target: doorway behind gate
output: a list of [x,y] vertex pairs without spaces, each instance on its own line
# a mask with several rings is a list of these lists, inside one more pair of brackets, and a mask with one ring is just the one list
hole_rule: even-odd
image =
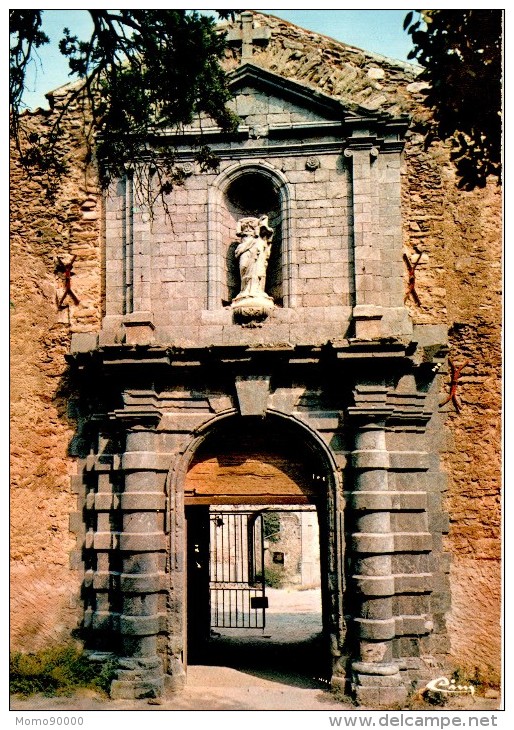
[[321,601],[318,521],[316,509],[304,506],[222,506],[193,506],[186,509],[188,548],[188,663],[229,666],[270,678],[277,677],[299,686],[324,686],[328,675],[323,634]]

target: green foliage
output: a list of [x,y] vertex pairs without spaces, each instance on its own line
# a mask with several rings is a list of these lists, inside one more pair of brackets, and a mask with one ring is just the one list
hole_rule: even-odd
[[[231,96],[220,64],[225,48],[225,36],[216,31],[214,18],[186,10],[88,10],[94,25],[89,41],[81,41],[67,28],[59,45],[60,51],[68,61],[70,72],[78,75],[82,82],[73,86],[48,135],[43,139],[22,139],[23,130],[20,124],[25,73],[33,48],[49,41],[40,31],[42,10],[21,11],[13,10],[11,14],[11,133],[16,140],[23,161],[27,167],[36,165],[47,172],[49,186],[62,175],[62,163],[55,151],[61,127],[71,108],[81,101],[89,111],[92,121],[83,128],[92,148],[94,143],[100,167],[101,182],[104,187],[130,169],[143,176],[146,184],[138,186],[147,192],[147,202],[171,190],[174,184],[182,182],[174,167],[176,149],[163,137],[176,135],[187,125],[207,114],[224,130],[236,127],[236,117],[225,107]],[[199,138],[197,148],[197,160],[204,170],[216,167],[217,161]]]
[[271,588],[279,589],[283,587],[284,577],[284,571],[282,566],[276,565],[270,565],[265,568],[265,585]]
[[10,692],[14,694],[30,695],[37,693],[48,695],[64,695],[71,694],[79,688],[89,688],[107,694],[114,675],[114,665],[110,662],[103,663],[93,662],[77,647],[70,645],[47,648],[39,652],[26,654],[19,652],[13,653],[10,658]]
[[436,706],[443,707],[448,704],[449,699],[449,695],[439,692],[431,692],[425,689],[422,694],[422,699],[427,703],[431,705]]
[[414,49],[408,56],[416,60],[425,68],[419,79],[429,82],[425,103],[431,111],[431,118],[424,121],[421,126],[426,136],[427,147],[434,139],[450,140],[452,145],[452,157],[460,178],[459,187],[469,190],[485,186],[490,175],[500,180],[501,172],[502,52],[502,10],[421,10],[417,16],[411,11],[405,18],[404,26],[412,37]]
[[264,539],[268,540],[271,542],[277,542],[280,538],[280,515],[276,512],[267,512],[263,514],[263,525]]

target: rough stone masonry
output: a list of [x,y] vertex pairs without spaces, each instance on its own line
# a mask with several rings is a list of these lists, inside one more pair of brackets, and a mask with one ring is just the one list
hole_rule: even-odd
[[[186,179],[166,200],[171,214],[134,207],[131,176],[117,182],[104,200],[82,172],[80,128],[72,128],[66,141],[77,160],[54,206],[44,205],[35,182],[28,187],[14,164],[12,245],[13,458],[12,515],[13,646],[30,649],[65,638],[78,626],[86,646],[115,654],[120,664],[112,695],[120,697],[152,696],[184,684],[190,618],[185,610],[188,582],[186,517],[207,504],[313,504],[319,517],[326,661],[333,685],[352,692],[361,703],[380,706],[397,703],[449,662],[497,680],[500,663],[499,604],[499,454],[500,272],[499,195],[491,188],[479,195],[457,191],[444,149],[426,153],[408,125],[419,100],[415,69],[334,42],[256,12],[235,23],[227,62],[240,126],[233,138],[201,123],[221,161],[218,174],[201,173],[192,166],[188,133],[175,141]],[[273,234],[264,290],[275,306],[263,319],[237,322],[231,304],[241,288],[235,252],[238,221],[248,215],[267,215]],[[218,463],[244,444],[257,466],[253,482],[242,469],[227,495],[227,475]],[[438,406],[448,393],[447,352],[455,363],[471,362],[460,381],[461,414]],[[79,301],[57,310],[64,281],[55,270],[55,258],[75,255],[73,289]],[[417,303],[409,296],[404,255],[416,262]],[[77,539],[69,569],[66,552],[73,547],[65,526],[68,514]],[[52,113],[30,116],[36,129],[49,123]],[[204,465],[200,482],[190,480],[196,464]],[[305,455],[288,473],[292,453]],[[69,365],[63,360],[72,334]]]

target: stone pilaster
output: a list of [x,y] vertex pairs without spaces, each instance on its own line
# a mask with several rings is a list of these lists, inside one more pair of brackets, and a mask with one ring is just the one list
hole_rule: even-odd
[[406,699],[407,692],[400,675],[400,667],[393,661],[393,643],[396,633],[395,617],[393,611],[393,597],[395,593],[392,556],[395,550],[395,537],[392,525],[393,495],[390,488],[388,476],[390,457],[386,447],[385,422],[391,411],[385,405],[387,388],[377,386],[368,393],[369,402],[348,410],[355,423],[355,448],[352,454],[352,466],[354,477],[353,491],[350,496],[353,518],[353,527],[350,540],[353,557],[353,572],[351,579],[355,604],[352,631],[354,638],[354,660],[352,664],[352,687],[358,703],[376,706],[391,706]]
[[120,654],[118,675],[111,688],[111,695],[116,698],[130,698],[153,697],[161,695],[164,687],[164,677],[162,661],[158,654],[157,637],[161,629],[160,594],[163,588],[166,544],[164,531],[165,499],[164,485],[165,473],[159,463],[158,434],[146,425],[144,416],[131,423],[126,435],[126,449],[121,464],[125,477],[124,489],[120,497],[120,504],[122,516],[122,530],[119,537],[119,550],[121,554],[122,572],[120,576],[121,610],[119,621],[120,643]]
[[352,175],[353,243],[354,277],[354,287],[355,295],[353,314],[355,326],[355,334],[357,338],[372,339],[380,336],[382,313],[380,303],[380,291],[378,287],[380,279],[375,273],[380,263],[378,258],[380,253],[375,244],[373,217],[378,206],[373,206],[373,193],[377,191],[373,181],[372,163],[378,155],[378,151],[367,138],[361,140],[359,145],[346,148],[344,154],[351,165]]
[[130,174],[125,176],[124,181],[123,222],[122,234],[123,250],[123,272],[124,294],[124,313],[129,313],[134,311],[134,222],[133,214],[134,208],[134,189],[133,176]]
[[115,456],[104,451],[110,436],[105,432],[100,432],[98,438],[98,454],[92,465],[96,478],[96,490],[87,495],[85,506],[88,514],[96,516],[96,528],[92,534],[92,544],[96,557],[95,571],[90,571],[92,578],[92,585],[95,597],[95,608],[92,618],[92,627],[96,633],[101,632],[105,634],[112,630],[116,617],[113,606],[112,586],[116,580],[111,581],[113,565],[113,549],[115,549],[115,532],[112,525],[115,520],[117,496],[113,490],[113,469]]
[[366,340],[394,336],[412,336],[412,324],[401,299],[403,286],[401,263],[402,239],[399,188],[400,156],[402,145],[398,138],[402,125],[389,129],[377,129],[369,119],[351,120],[352,135],[347,138],[344,154],[351,172],[351,198],[353,229],[353,285],[354,289],[353,318],[356,338]]

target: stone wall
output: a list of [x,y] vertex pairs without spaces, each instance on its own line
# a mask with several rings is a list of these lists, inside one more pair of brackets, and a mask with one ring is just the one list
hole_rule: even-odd
[[[11,229],[11,548],[12,648],[31,650],[68,637],[82,614],[77,595],[82,576],[70,571],[68,554],[75,544],[68,531],[68,515],[77,508],[70,478],[75,472],[72,442],[76,425],[65,360],[71,332],[98,331],[104,302],[100,222],[102,202],[90,167],[86,176],[78,115],[64,131],[59,143],[67,150],[70,167],[55,201],[49,203],[36,180],[28,181],[12,152]],[[415,323],[447,323],[450,335],[450,357],[456,364],[471,363],[463,371],[458,392],[463,408],[459,415],[449,403],[444,463],[448,476],[446,507],[451,519],[446,548],[451,554],[452,608],[448,616],[451,652],[457,666],[498,677],[500,669],[500,553],[501,273],[501,191],[493,186],[471,193],[458,190],[445,148],[435,147],[424,153],[419,137],[412,134],[405,149],[403,179],[404,244],[411,261],[423,254],[416,269],[416,288],[421,304],[409,303]],[[392,63],[272,19],[273,41],[257,55],[255,62],[321,90],[396,113],[412,110],[419,99],[415,68]],[[56,295],[63,295],[62,275],[55,274],[56,256],[76,255],[72,288],[81,303],[57,310]],[[45,131],[53,115],[41,111],[25,118],[37,130]],[[321,267],[323,262],[306,258],[302,265]],[[441,394],[442,401],[449,390],[447,376]],[[324,249],[317,245],[313,252],[319,257]]]
[[[14,149],[11,158],[11,257],[10,261],[11,395],[11,623],[12,649],[34,650],[48,644],[68,640],[83,608],[79,605],[80,575],[70,572],[69,553],[75,542],[68,529],[69,514],[76,508],[76,498],[72,492],[70,478],[75,472],[74,460],[70,455],[70,446],[75,433],[74,409],[65,356],[69,350],[71,333],[99,328],[101,305],[100,227],[101,199],[92,169],[87,176],[84,170],[84,149],[78,107],[73,121],[64,129],[59,141],[60,148],[65,151],[69,168],[53,202],[44,195],[42,173],[29,179],[21,167]],[[67,263],[73,255],[77,257],[73,266],[72,289],[80,301],[76,307],[68,297],[60,310],[57,304],[64,292],[62,273],[56,273],[57,256]],[[41,135],[48,131],[53,114],[40,112],[24,116],[23,123]]]
[[[274,539],[265,541],[265,563],[266,569],[272,576],[272,585],[277,588],[290,587],[301,583],[301,563],[302,553],[301,530],[301,513],[283,513],[278,513],[279,520],[277,534],[274,535]],[[273,585],[273,578],[276,583]]]
[[[448,619],[451,653],[457,665],[473,673],[478,666],[479,675],[497,681],[500,672],[501,638],[500,626],[501,616],[501,432],[502,214],[501,188],[492,183],[482,190],[467,192],[459,190],[446,148],[435,146],[427,153],[422,150],[422,140],[413,134],[405,152],[403,191],[405,250],[413,262],[421,255],[416,271],[416,289],[421,305],[409,304],[415,322],[433,323],[445,320],[449,333],[449,358],[457,367],[469,363],[462,371],[457,392],[462,408],[459,414],[450,402],[440,410],[447,413],[447,438],[444,450],[444,464],[448,477],[446,508],[450,516],[450,528],[446,547],[452,556],[451,578],[452,604]],[[441,403],[449,393],[450,371],[447,367],[441,392]]]
[[[156,328],[168,328],[165,333],[174,339],[180,338],[180,328],[187,325],[188,339],[194,337],[198,343],[204,338],[204,328],[200,325],[232,324],[232,313],[227,309],[225,317],[201,316],[208,308],[207,265],[209,258],[209,233],[206,212],[209,193],[218,183],[218,175],[192,175],[167,198],[168,218],[160,205],[156,208],[154,221],[150,221],[144,213],[134,216],[134,248],[139,260],[148,261],[149,280],[143,271],[144,283],[138,284],[138,271],[134,272],[134,310],[148,310],[153,312]],[[319,161],[319,169],[308,171],[305,166],[305,159],[275,157],[270,149],[269,168],[279,170],[296,198],[291,216],[294,222],[295,272],[297,309],[294,320],[305,322],[315,317],[320,323],[339,320],[339,328],[348,321],[350,301],[348,220],[346,200],[348,186],[347,171],[341,168],[340,155],[323,155]],[[121,194],[113,194],[106,200],[107,222],[107,236],[111,251],[117,246],[118,250],[109,257],[110,274],[115,281],[108,286],[108,313],[115,315],[123,313],[124,288],[122,284],[123,257],[122,242],[125,238],[123,208],[125,204],[124,187]],[[220,241],[219,269],[229,254],[229,249],[236,239],[236,222],[232,221],[231,229]],[[278,310],[272,318],[279,324],[289,321]],[[220,174],[233,167],[233,161],[222,161]],[[222,297],[216,301],[216,311],[223,312]],[[217,339],[222,341],[223,333],[220,326]],[[216,333],[209,331],[208,336],[213,337]]]

